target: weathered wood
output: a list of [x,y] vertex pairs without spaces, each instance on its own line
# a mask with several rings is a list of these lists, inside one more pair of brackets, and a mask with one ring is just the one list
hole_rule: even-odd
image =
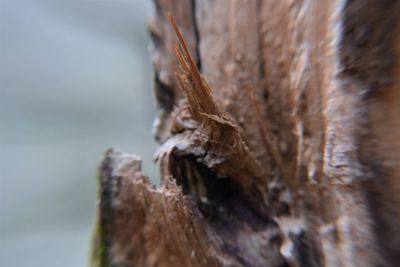
[[[388,0],[338,0],[330,1],[308,0],[253,0],[188,0],[182,1],[156,0],[156,19],[149,25],[153,43],[152,57],[155,73],[155,94],[160,112],[155,122],[154,134],[160,145],[155,157],[161,166],[162,186],[156,189],[142,173],[136,158],[113,150],[108,151],[100,169],[100,212],[96,251],[97,266],[326,266],[333,267],[356,266],[396,266],[400,259],[400,42],[400,3]],[[176,24],[167,22],[169,12],[176,18]]]

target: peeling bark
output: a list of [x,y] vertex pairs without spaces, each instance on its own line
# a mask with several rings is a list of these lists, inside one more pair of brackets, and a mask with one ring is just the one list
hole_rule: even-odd
[[[184,1],[155,0],[156,18],[149,24],[153,43],[152,58],[155,74],[154,90],[160,113],[155,121],[154,134],[160,145],[154,156],[161,166],[162,186],[156,189],[140,171],[140,163],[137,157],[113,150],[108,150],[100,169],[100,186],[99,225],[95,241],[93,266],[294,266],[298,267],[395,266],[400,259],[400,167],[400,68],[399,23],[400,5],[395,1],[384,0],[348,1],[287,0],[283,1],[200,0]],[[167,22],[170,12],[176,21]]]

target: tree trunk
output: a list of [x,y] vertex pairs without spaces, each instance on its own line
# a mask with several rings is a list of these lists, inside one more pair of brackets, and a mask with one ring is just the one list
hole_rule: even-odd
[[[155,0],[156,16],[149,28],[153,44],[154,90],[159,112],[154,124],[154,135],[160,146],[155,156],[161,167],[161,186],[156,189],[140,171],[139,157],[114,150],[107,151],[100,169],[100,214],[93,255],[93,266],[328,266],[395,266],[400,260],[400,53],[399,3],[393,0],[281,0],[217,0]],[[169,22],[169,12],[176,19]]]

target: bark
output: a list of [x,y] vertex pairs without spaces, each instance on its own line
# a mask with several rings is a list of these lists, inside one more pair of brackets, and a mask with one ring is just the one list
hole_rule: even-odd
[[[99,220],[93,253],[93,266],[330,266],[395,266],[400,260],[400,53],[399,3],[388,0],[336,0],[330,1],[308,0],[263,1],[223,0],[195,0],[189,1],[155,0],[156,15],[149,28],[153,43],[154,91],[159,111],[154,124],[154,135],[160,146],[154,155],[161,168],[161,186],[157,189],[140,170],[140,158],[114,150],[107,151],[99,172],[100,191]],[[168,13],[176,19],[169,22]]]

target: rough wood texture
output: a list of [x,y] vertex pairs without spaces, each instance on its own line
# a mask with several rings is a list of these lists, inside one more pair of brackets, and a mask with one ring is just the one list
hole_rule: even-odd
[[[154,156],[161,166],[162,186],[156,189],[141,172],[138,157],[113,150],[108,151],[100,169],[100,215],[94,249],[94,266],[292,266],[300,267],[395,266],[400,262],[400,116],[400,6],[397,1],[381,0],[285,0],[281,1],[265,0],[199,0],[186,1],[155,0],[156,18],[149,26],[153,42],[152,58],[155,72],[155,94],[160,112],[155,121],[154,133],[161,146]],[[169,12],[174,16],[176,23],[167,21]]]

